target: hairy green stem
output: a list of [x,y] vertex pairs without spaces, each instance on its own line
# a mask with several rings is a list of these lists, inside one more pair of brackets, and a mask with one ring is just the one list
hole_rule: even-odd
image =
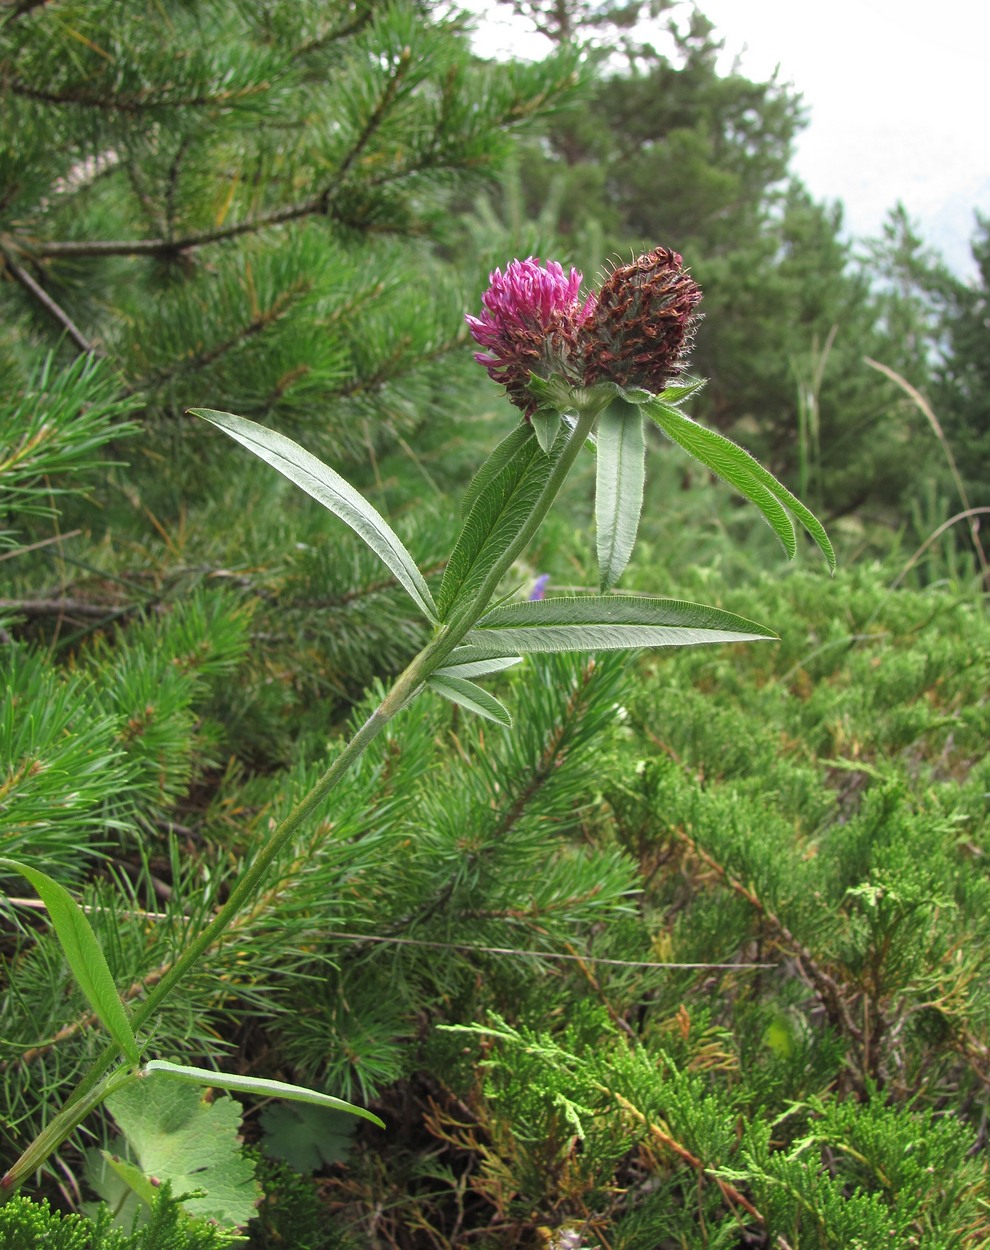
[[[272,833],[237,880],[225,902],[202,931],[183,950],[132,1015],[134,1032],[142,1027],[207,951],[216,945],[235,918],[257,893],[273,863],[305,822],[316,813],[336,785],[391,719],[415,696],[484,613],[499,582],[529,544],[549,510],[593,426],[602,404],[597,396],[589,395],[545,484],[526,522],[494,565],[477,592],[459,607],[400,675],[380,705],[350,739],[326,771]],[[0,1181],[0,1201],[14,1191],[112,1091],[137,1076],[133,1071],[121,1068],[107,1077],[108,1070],[119,1060],[119,1049],[111,1043],[103,1050],[57,1114]]]
[[81,1096],[74,1096],[72,1115],[66,1115],[66,1108],[51,1120],[0,1181],[0,1205],[11,1197],[24,1180],[39,1168],[56,1149],[64,1142],[86,1115],[100,1105],[108,1096],[139,1078],[139,1074],[128,1068],[119,1068],[108,1075],[103,1075],[93,1088]]

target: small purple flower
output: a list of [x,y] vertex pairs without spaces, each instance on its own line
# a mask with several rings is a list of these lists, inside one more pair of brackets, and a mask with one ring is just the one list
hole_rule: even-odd
[[550,578],[550,574],[543,574],[538,576],[534,583],[533,588],[529,596],[529,602],[538,601],[544,598],[546,588]]
[[490,275],[490,286],[483,297],[481,317],[466,317],[473,338],[487,351],[476,353],[474,358],[486,368],[491,378],[505,386],[510,399],[529,418],[538,406],[529,389],[530,374],[546,377],[556,373],[572,374],[579,381],[580,369],[567,370],[569,357],[579,354],[578,330],[595,309],[595,295],[580,299],[581,272],[572,268],[568,277],[559,263],[550,260],[544,268],[535,256],[522,261],[516,259],[506,266],[505,275],[497,268]]

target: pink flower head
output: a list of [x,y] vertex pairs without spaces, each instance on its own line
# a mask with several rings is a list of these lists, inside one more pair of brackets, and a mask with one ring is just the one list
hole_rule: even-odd
[[466,317],[473,338],[487,351],[475,353],[475,359],[486,368],[491,378],[505,386],[510,399],[529,418],[539,405],[528,389],[532,373],[546,378],[558,372],[580,381],[580,368],[568,370],[569,357],[580,355],[577,332],[596,307],[595,295],[580,300],[581,273],[572,267],[568,277],[559,263],[550,260],[544,268],[535,256],[522,261],[516,259],[506,266],[505,275],[497,268],[490,275],[490,287],[483,296],[481,317]]

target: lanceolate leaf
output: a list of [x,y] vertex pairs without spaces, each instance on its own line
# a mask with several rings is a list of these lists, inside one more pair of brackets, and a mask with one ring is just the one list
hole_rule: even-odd
[[523,444],[534,436],[532,425],[524,421],[519,424],[499,443],[477,471],[464,496],[461,506],[461,517],[466,517],[477,498],[489,483],[508,463]]
[[329,1095],[300,1086],[270,1079],[221,1073],[206,1069],[176,1064],[161,1060],[151,1060],[143,1068],[145,1074],[160,1073],[184,1082],[212,1088],[255,1094],[261,1097],[275,1097],[313,1104],[346,1112],[366,1119],[384,1129],[385,1125],[381,1119],[366,1109]]
[[443,676],[435,674],[427,680],[427,685],[437,693],[467,710],[507,727],[511,727],[511,716],[502,704],[493,696],[478,685],[459,676]]
[[648,647],[681,646],[774,639],[772,631],[746,619],[713,607],[665,599],[605,595],[509,604],[490,610],[466,636],[466,643],[477,648],[477,654],[496,656],[534,652],[602,650]]
[[436,622],[437,614],[430,590],[406,547],[377,510],[353,487],[332,469],[290,439],[257,423],[233,414],[209,409],[189,409],[191,413],[214,424],[292,481],[348,525],[381,559],[431,622]]
[[550,454],[543,453],[534,437],[521,444],[499,473],[489,480],[478,494],[461,530],[447,565],[438,595],[440,618],[445,620],[458,600],[478,589],[499,558],[527,520],[567,440],[559,439]]
[[136,1066],[140,1061],[140,1055],[126,1008],[119,995],[104,954],[85,914],[69,893],[57,882],[38,869],[5,858],[0,860],[0,869],[18,873],[28,880],[44,903],[71,971],[94,1012],[129,1062]]
[[637,406],[617,397],[599,417],[597,428],[596,528],[601,591],[607,590],[617,582],[628,562],[635,544],[642,509],[645,473],[645,450],[644,417]]
[[[643,408],[670,438],[759,507],[792,556],[796,547],[792,525],[780,505],[786,506],[799,521],[825,556],[831,571],[835,568],[834,552],[823,526],[804,504],[747,452],[717,432],[707,429],[658,398],[644,404]],[[789,538],[784,538],[785,523]],[[777,506],[768,502],[768,494]]]
[[518,656],[492,657],[491,653],[477,646],[462,645],[455,648],[450,654],[444,668],[438,669],[436,673],[445,673],[451,669],[456,669],[455,675],[469,676],[459,670],[471,666],[480,665],[484,666],[484,673],[476,670],[471,676],[480,676],[496,670],[488,666],[504,662],[507,667],[510,661],[519,662],[522,657]]
[[[522,657],[514,656],[476,660],[466,660],[462,662],[448,663],[434,672],[433,677],[456,677],[467,679],[488,675],[511,667],[521,662]],[[468,653],[474,649],[468,648],[456,648],[449,658],[454,661],[460,652]]]
[[[794,523],[776,497],[748,472],[735,470],[733,462],[726,462],[726,449],[716,444],[708,445],[697,436],[697,430],[703,435],[711,431],[691,420],[691,425],[680,429],[664,429],[668,436],[719,476],[732,483],[740,493],[763,513],[791,561],[798,552],[798,538],[794,531]],[[743,450],[725,438],[724,443],[732,449]],[[750,455],[746,450],[741,455]],[[685,422],[691,417],[684,417]]]

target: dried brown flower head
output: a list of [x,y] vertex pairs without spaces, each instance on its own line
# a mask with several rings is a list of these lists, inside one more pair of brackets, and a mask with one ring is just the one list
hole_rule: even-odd
[[670,249],[659,247],[635,259],[631,264],[616,267],[603,284],[593,311],[581,330],[584,342],[585,386],[608,380],[625,387],[640,387],[658,395],[681,370],[699,317],[695,311],[703,295],[699,286],[683,267],[683,257]]

